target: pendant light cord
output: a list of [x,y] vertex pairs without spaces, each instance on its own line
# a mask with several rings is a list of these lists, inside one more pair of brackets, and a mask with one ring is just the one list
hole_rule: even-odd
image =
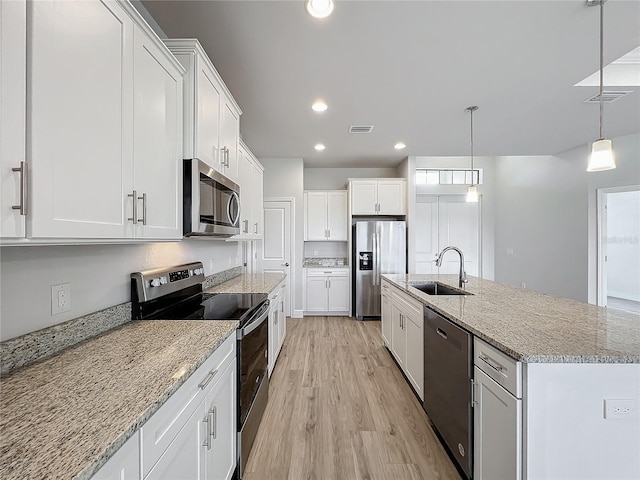
[[599,74],[600,82],[600,91],[599,89],[600,97],[599,101],[600,111],[600,134],[599,138],[602,139],[604,138],[603,131],[603,113],[604,109],[603,100],[603,64],[604,60],[603,47],[603,42],[604,8],[604,4],[605,0],[600,0],[600,70]]
[[473,137],[473,109],[471,109],[470,112],[470,138],[471,160],[471,185],[474,185],[474,163],[473,144],[474,146]]

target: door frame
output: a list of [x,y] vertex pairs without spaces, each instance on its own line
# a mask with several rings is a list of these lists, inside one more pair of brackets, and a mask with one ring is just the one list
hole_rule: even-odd
[[606,259],[607,253],[606,249],[607,221],[607,211],[606,202],[608,194],[636,191],[640,191],[640,185],[627,185],[627,186],[600,188],[596,189],[597,209],[596,215],[597,215],[596,223],[597,231],[596,247],[597,263],[597,273],[596,286],[597,290],[596,301],[596,305],[606,307],[607,305],[607,288]]
[[[290,270],[291,274],[288,280],[288,296],[285,305],[285,316],[300,318],[302,317],[302,313],[298,316],[294,306],[295,305],[294,296],[296,292],[296,283],[298,262],[297,261],[295,243],[296,245],[296,237],[295,220],[296,216],[295,209],[295,197],[263,197],[263,211],[267,208],[267,204],[273,202],[285,202],[290,204],[290,224],[291,228],[290,247]],[[262,243],[262,259],[264,262],[264,247],[266,240],[265,238]]]

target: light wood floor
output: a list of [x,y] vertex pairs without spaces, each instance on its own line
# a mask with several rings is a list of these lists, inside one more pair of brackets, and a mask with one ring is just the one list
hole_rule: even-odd
[[369,479],[394,480],[461,479],[429,425],[426,414],[381,341],[379,321],[358,322],[348,317],[306,317],[302,319],[287,319],[287,336],[271,379],[268,404],[243,479],[248,480],[348,480]]

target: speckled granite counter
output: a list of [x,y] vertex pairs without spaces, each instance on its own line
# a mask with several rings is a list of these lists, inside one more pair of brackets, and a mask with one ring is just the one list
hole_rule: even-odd
[[106,461],[186,380],[237,327],[236,321],[134,321],[74,346],[52,357],[18,371],[2,379],[0,401],[0,479],[22,479],[90,478]]
[[555,297],[486,280],[470,277],[466,290],[473,294],[469,296],[431,296],[413,288],[410,284],[436,280],[456,287],[458,283],[458,275],[424,275],[384,274],[384,278],[424,304],[428,305],[452,321],[516,359],[527,363],[640,363],[640,316],[612,310],[568,299]]
[[205,290],[206,293],[270,293],[286,276],[280,273],[261,273],[259,274],[242,274],[225,282]]

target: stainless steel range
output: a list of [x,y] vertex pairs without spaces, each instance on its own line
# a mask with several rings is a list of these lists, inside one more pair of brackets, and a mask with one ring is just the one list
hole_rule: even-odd
[[268,400],[268,320],[269,302],[267,294],[228,294],[224,293],[210,294],[203,292],[204,270],[202,262],[193,263],[132,273],[131,280],[132,318],[147,320],[153,319],[174,320],[239,320],[239,326],[237,330],[238,398],[238,478],[241,478]]

